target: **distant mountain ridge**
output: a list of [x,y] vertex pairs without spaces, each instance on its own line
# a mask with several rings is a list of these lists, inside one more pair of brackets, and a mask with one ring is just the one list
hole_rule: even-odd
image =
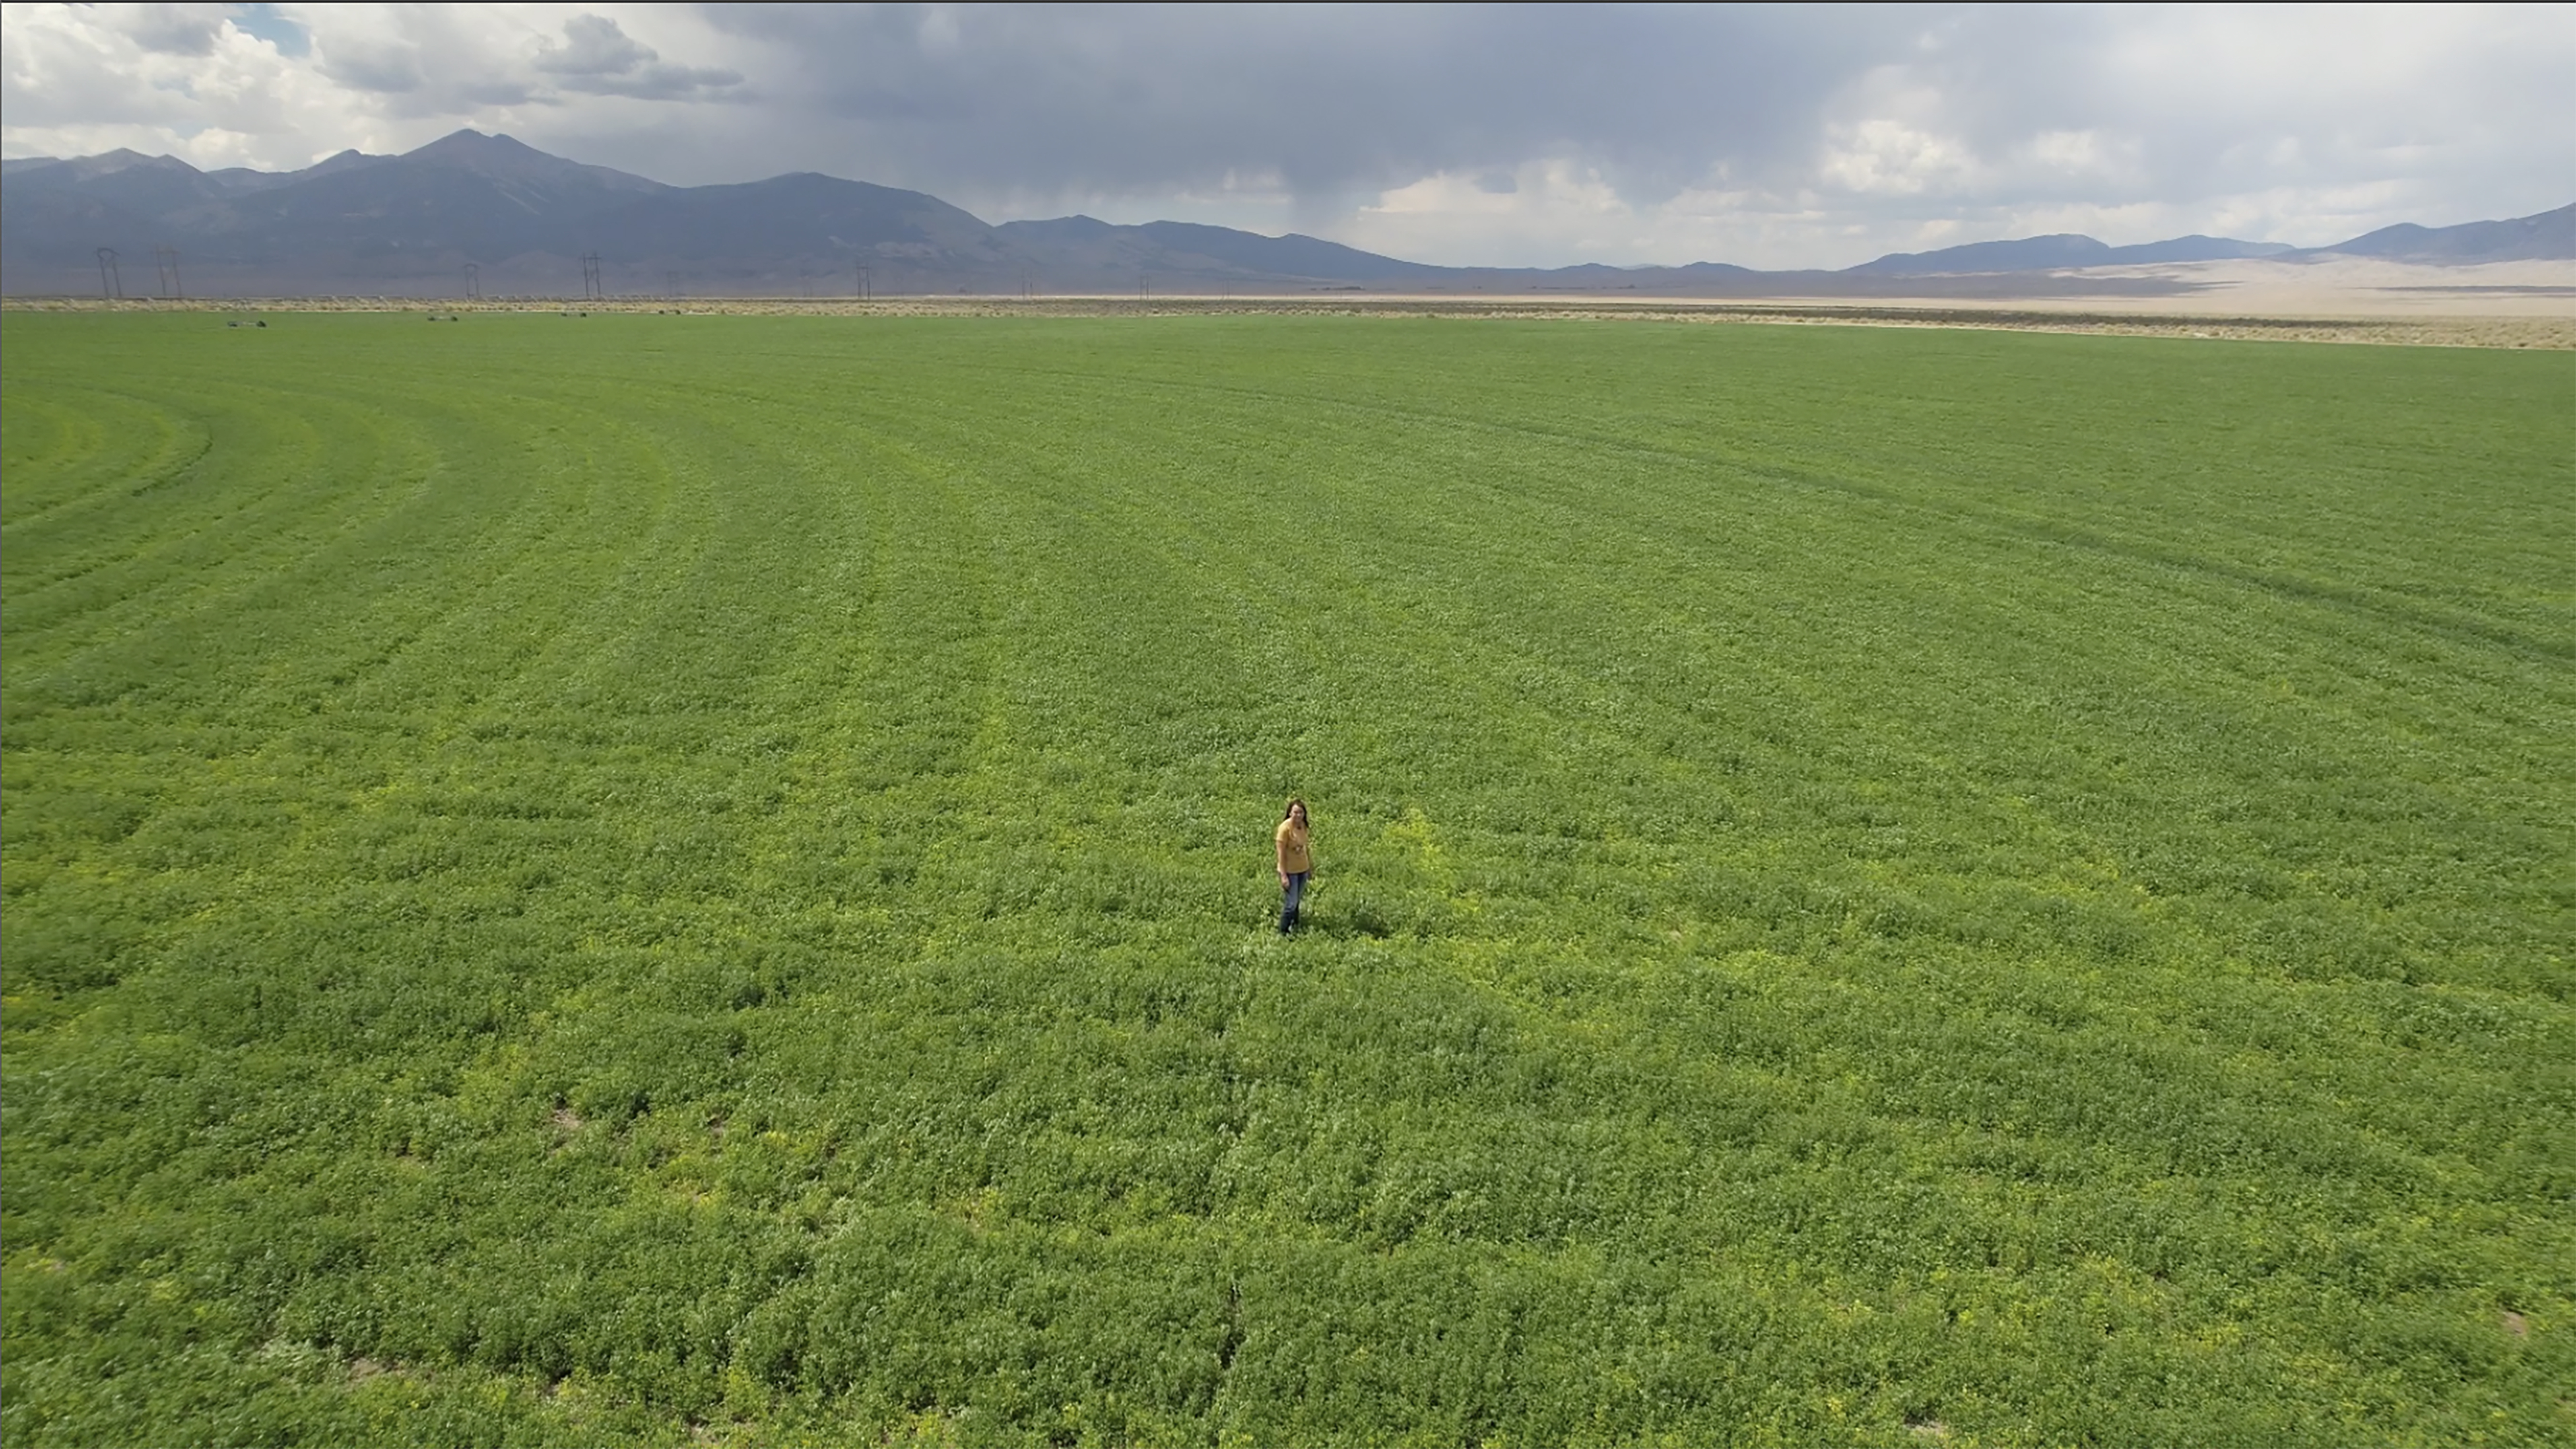
[[2434,229],[2403,222],[2316,251],[2400,261],[2458,265],[2517,260],[2558,260],[2576,257],[2576,203],[2547,212],[2508,220],[2474,222]]
[[2151,244],[2111,247],[2085,235],[2069,234],[1970,244],[1923,253],[1887,255],[1848,271],[1884,275],[1936,275],[2257,258],[2302,259],[2354,256],[2423,263],[2461,265],[2504,261],[2576,259],[2576,203],[2552,211],[2510,220],[2475,222],[2439,228],[2402,223],[2328,246],[2307,249],[2194,235]]
[[2533,258],[2576,259],[2576,205],[2531,217],[2439,228],[2399,225],[2316,250],[2198,235],[2121,248],[2070,233],[1888,255],[1841,271],[1763,272],[1711,261],[1676,267],[1459,268],[1394,258],[1295,233],[1279,237],[1174,220],[1122,226],[1080,216],[992,225],[929,194],[804,172],[741,183],[682,188],[548,154],[510,138],[463,130],[397,157],[346,151],[297,172],[201,171],[175,158],[120,150],[86,158],[17,158],[0,165],[0,292],[79,293],[117,285],[97,253],[111,247],[132,267],[168,246],[197,294],[453,296],[469,285],[493,294],[578,295],[586,256],[599,257],[602,286],[618,292],[846,296],[862,285],[880,293],[1213,292],[1219,289],[1636,292],[1712,295],[2035,295],[2050,291],[2184,291],[2188,281],[2058,277],[2071,269],[2244,258],[2309,259],[2341,254],[2449,264]]
[[2127,264],[2173,263],[2278,256],[2298,250],[2286,244],[2250,242],[2195,234],[2156,243],[2114,247],[2082,234],[2054,234],[2037,237],[1967,244],[1930,252],[1891,254],[1846,270],[1862,274],[1907,275],[2048,270]]

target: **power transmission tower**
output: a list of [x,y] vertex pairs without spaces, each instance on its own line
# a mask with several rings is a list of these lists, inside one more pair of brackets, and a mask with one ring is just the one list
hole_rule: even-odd
[[182,300],[183,296],[179,276],[179,253],[173,248],[164,245],[155,247],[155,255],[158,285],[157,295],[173,300]]
[[470,262],[465,264],[463,269],[466,295],[468,299],[479,299],[481,295],[479,288],[479,266]]
[[584,300],[604,300],[604,289],[601,278],[601,259],[596,252],[587,252],[581,258],[583,273]]
[[856,284],[858,300],[872,300],[873,295],[871,267],[863,262],[856,265]]
[[101,273],[103,300],[122,300],[121,279],[117,269],[117,253],[114,249],[102,246],[97,249],[97,258]]

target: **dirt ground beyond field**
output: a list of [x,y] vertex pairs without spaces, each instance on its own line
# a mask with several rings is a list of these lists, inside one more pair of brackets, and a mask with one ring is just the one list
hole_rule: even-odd
[[[694,315],[928,315],[967,316],[1287,314],[1947,327],[2204,338],[2576,350],[2576,262],[2523,262],[2437,267],[2350,258],[2300,264],[2253,260],[2091,269],[2047,274],[2050,296],[1652,296],[1623,291],[1557,292],[1519,296],[1312,290],[1214,296],[903,296],[867,300],[757,297],[564,299],[507,298],[446,302],[394,297],[346,296],[173,301],[14,297],[0,302],[8,310],[184,310],[234,314],[306,311],[410,311],[440,317],[529,310]],[[2142,279],[2170,285],[2162,296],[2123,291]],[[2091,278],[2105,283],[2099,296],[2063,289]]]

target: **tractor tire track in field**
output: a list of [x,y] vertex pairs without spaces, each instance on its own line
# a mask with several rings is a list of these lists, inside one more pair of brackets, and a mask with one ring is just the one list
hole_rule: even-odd
[[[114,508],[117,497],[131,497],[187,470],[203,457],[211,435],[200,436],[191,452],[162,414],[153,411],[149,420],[163,427],[164,444],[150,461],[118,463],[103,457],[108,427],[95,416],[102,412],[124,412],[127,427],[139,421],[132,414],[149,408],[140,398],[102,389],[76,389],[68,391],[65,402],[36,409],[64,432],[78,431],[87,445],[78,460],[59,457],[59,448],[13,455],[9,462],[47,480],[50,500],[29,486],[15,492],[6,525],[15,531],[42,527],[68,513],[103,507]],[[96,480],[83,487],[83,478],[95,474]],[[21,416],[20,429],[32,428]],[[77,400],[77,412],[65,403]]]
[[[1469,424],[1453,412],[1324,394],[1283,393],[1215,383],[1186,384],[1164,380],[1157,386],[1227,397],[1243,396],[1309,411],[1345,410],[1446,427],[1473,427],[1498,434],[1580,446],[1586,450],[1653,464],[1680,465],[1687,471],[1840,494],[1943,525],[1978,524],[2016,535],[2197,575],[2220,578],[2298,601],[2357,610],[2387,621],[2479,640],[2557,659],[2576,658],[2576,632],[2540,633],[2380,590],[2232,564],[2213,555],[2047,517],[1994,508],[1974,509],[1929,504],[1917,493],[1866,482],[1850,474],[1802,469],[1743,467],[1740,459],[1644,444],[1633,439],[1577,429],[1481,419]],[[1603,507],[1620,508],[1623,502],[1612,495],[1601,500]]]

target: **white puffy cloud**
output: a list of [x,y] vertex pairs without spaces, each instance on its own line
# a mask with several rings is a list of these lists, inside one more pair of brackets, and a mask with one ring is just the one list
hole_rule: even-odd
[[720,57],[734,45],[694,10],[651,6],[523,5],[10,5],[0,8],[0,102],[6,103],[0,146],[10,156],[88,154],[121,146],[178,156],[195,164],[296,168],[351,146],[374,153],[409,149],[463,126],[520,133],[537,143],[549,129],[628,125],[662,105],[734,98],[744,75],[726,64],[666,64],[664,49],[698,58]]
[[1388,191],[1359,208],[1340,239],[1374,252],[1470,264],[1517,265],[1527,255],[1544,255],[1557,262],[1627,262],[1650,235],[1649,215],[1627,200],[1596,170],[1562,158],[1525,163],[1517,168],[1440,173]]
[[1183,219],[1314,233],[1424,260],[1506,263],[1726,260],[1764,266],[1845,265],[1880,252],[2050,230],[2085,230],[2118,244],[2192,231],[2315,244],[2402,219],[2437,224],[2561,206],[2576,192],[2576,137],[2563,100],[2576,66],[2576,10],[2565,6],[2044,8],[1392,7],[325,5],[6,5],[0,146],[8,155],[77,154],[123,145],[212,165],[298,166],[343,148],[399,151],[469,124],[577,158],[683,183],[743,180],[804,168],[927,190],[995,219],[1083,210],[1114,220]]

